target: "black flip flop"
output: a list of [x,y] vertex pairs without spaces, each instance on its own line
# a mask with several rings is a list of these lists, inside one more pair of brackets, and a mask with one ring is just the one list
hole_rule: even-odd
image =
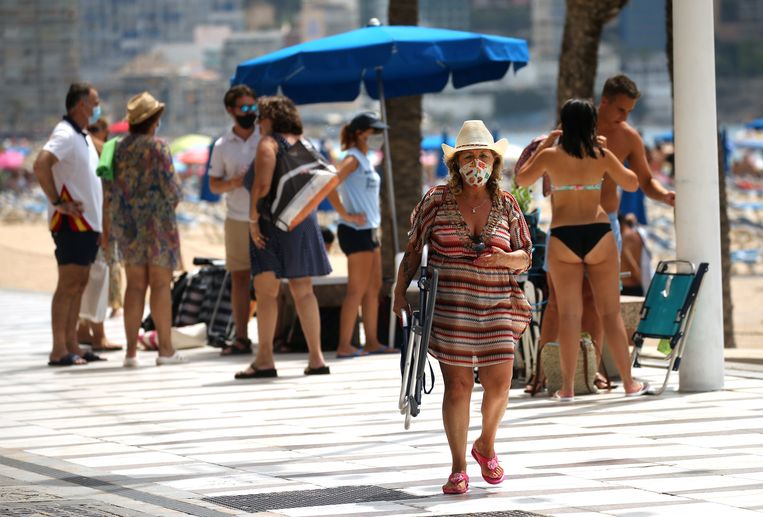
[[325,365],[317,368],[313,368],[309,366],[304,369],[304,375],[325,375],[330,374],[329,366]]
[[264,378],[273,378],[277,377],[277,370],[274,368],[264,369],[260,369],[252,368],[252,372],[243,371],[237,372],[234,376],[234,378],[239,380],[243,379]]
[[99,356],[96,354],[90,351],[83,353],[82,358],[89,363],[89,362],[106,361],[107,359]]
[[62,358],[56,361],[49,361],[48,366],[58,367],[71,366],[82,366],[85,364],[77,363],[76,361],[83,358],[78,355],[73,353],[70,353]]
[[248,355],[252,353],[251,342],[249,339],[245,340],[237,339],[234,343],[223,348],[220,355],[223,356],[244,355]]

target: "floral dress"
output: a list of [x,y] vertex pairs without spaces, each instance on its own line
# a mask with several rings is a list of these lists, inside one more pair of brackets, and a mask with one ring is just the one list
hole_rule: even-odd
[[180,245],[175,210],[181,196],[181,190],[174,169],[169,146],[164,142],[148,135],[131,135],[119,142],[113,160],[114,179],[110,182],[112,231],[125,265],[142,265],[146,264],[168,268],[174,270],[180,265]]
[[[532,310],[514,276],[524,271],[475,266],[474,261],[479,254],[452,192],[445,186],[436,186],[426,194],[412,213],[409,240],[419,252],[425,243],[429,243],[429,266],[440,270],[429,348],[429,353],[441,362],[458,366],[476,367],[487,366],[513,360],[514,347],[530,320]],[[531,256],[532,245],[529,230],[515,199],[504,191],[492,204],[490,214],[479,238],[488,250],[493,245],[505,251],[523,250]]]

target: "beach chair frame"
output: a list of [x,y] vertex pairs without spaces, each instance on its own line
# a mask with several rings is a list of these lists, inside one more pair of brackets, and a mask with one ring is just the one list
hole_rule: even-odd
[[632,337],[635,345],[632,352],[631,361],[633,367],[640,367],[642,363],[640,358],[645,338],[661,339],[669,339],[671,351],[666,358],[649,364],[668,369],[663,384],[658,390],[651,390],[650,394],[659,395],[666,389],[671,373],[679,369],[684,348],[686,334],[691,324],[695,303],[704,276],[708,269],[708,263],[702,262],[696,269],[693,263],[684,260],[660,261],[646,294],[641,310],[639,324]]
[[540,339],[540,332],[544,302],[542,289],[537,288],[528,275],[524,275],[524,279],[517,279],[531,308],[531,318],[519,341],[519,348],[515,354],[514,367],[515,377],[521,379],[526,382],[530,382],[537,369],[538,357],[538,346]]
[[425,371],[427,363],[428,348],[436,297],[439,274],[437,267],[427,271],[428,257],[428,246],[425,245],[422,252],[421,269],[418,282],[419,292],[419,308],[409,315],[407,311],[402,310],[403,336],[403,347],[401,361],[402,378],[399,401],[399,410],[405,417],[404,424],[405,430],[409,429],[412,417],[419,416],[422,399],[422,393],[425,389]]

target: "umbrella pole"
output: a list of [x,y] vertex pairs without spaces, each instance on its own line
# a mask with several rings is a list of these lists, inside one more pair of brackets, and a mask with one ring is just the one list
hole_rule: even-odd
[[[388,195],[389,207],[392,220],[393,238],[393,244],[395,256],[399,253],[399,245],[395,201],[394,186],[391,161],[391,151],[389,143],[389,139],[388,128],[383,129],[384,143],[384,149],[385,155],[384,159],[385,167],[385,173],[388,186]],[[382,76],[382,67],[376,67],[376,75],[382,121],[388,125],[387,118]]]

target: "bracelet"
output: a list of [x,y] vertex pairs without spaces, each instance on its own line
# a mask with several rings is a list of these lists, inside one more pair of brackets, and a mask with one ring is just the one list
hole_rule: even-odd
[[247,221],[251,224],[257,224],[259,222],[259,218],[257,219],[251,219],[251,218]]

